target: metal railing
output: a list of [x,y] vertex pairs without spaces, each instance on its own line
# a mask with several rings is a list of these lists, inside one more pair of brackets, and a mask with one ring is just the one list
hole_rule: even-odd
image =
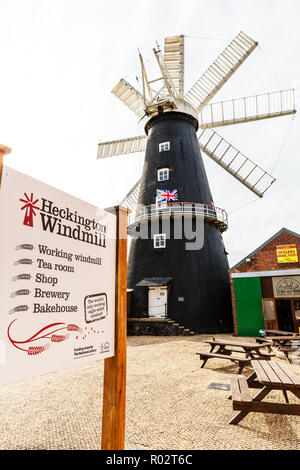
[[137,206],[133,212],[129,216],[129,227],[145,221],[163,217],[177,217],[182,216],[197,217],[201,217],[208,221],[211,221],[218,224],[222,230],[226,230],[228,223],[228,217],[226,211],[218,207],[208,204],[188,202],[171,202],[167,203],[159,203],[146,206]]

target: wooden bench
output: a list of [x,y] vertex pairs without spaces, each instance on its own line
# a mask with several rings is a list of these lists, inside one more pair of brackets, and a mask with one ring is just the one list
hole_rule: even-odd
[[[211,347],[210,353],[228,355],[234,352],[243,353],[245,359],[251,358],[252,359],[262,359],[267,360],[274,356],[274,353],[270,350],[270,346],[272,343],[268,342],[256,343],[241,341],[233,340],[235,341],[229,340],[218,339],[212,338],[214,339],[206,341]],[[266,347],[269,347],[269,352],[265,352],[261,351]],[[217,348],[217,350],[214,349]]]
[[[232,398],[233,410],[238,411],[243,411],[247,414],[249,412],[252,401],[252,398],[246,377],[241,375],[240,375],[230,377],[231,390],[232,392]],[[237,424],[241,419],[241,413],[238,413],[230,422],[229,424]]]
[[[268,360],[272,358],[273,357],[275,357],[275,353],[271,352],[273,351],[263,352],[261,350],[258,357],[257,355],[257,359],[263,359]],[[231,354],[231,352],[241,353],[241,351],[237,349],[231,348],[229,349],[231,350],[227,350],[226,354]],[[221,353],[224,355],[226,350],[225,350]],[[256,357],[251,357],[252,360],[256,358]]]
[[[289,403],[287,391],[300,399],[300,377],[296,375],[283,364],[275,361],[269,362],[264,360],[260,361],[252,359],[251,364],[254,371],[249,377],[239,376],[231,376],[231,382],[233,410],[239,411],[230,422],[230,424],[237,424],[250,412],[254,412],[300,416],[300,404],[294,403]],[[274,390],[281,390],[285,399],[285,403],[266,401],[268,402],[261,401]],[[261,390],[252,397],[251,397],[249,388],[257,388],[258,383],[262,386]]]
[[230,354],[207,353],[205,352],[197,352],[199,353],[195,353],[200,356],[200,360],[204,360],[201,366],[201,368],[203,368],[208,360],[212,358],[217,358],[229,360],[240,365],[239,366],[238,374],[242,374],[241,373],[243,369],[246,365],[250,365],[251,361],[251,358],[246,358],[242,357],[234,356]]

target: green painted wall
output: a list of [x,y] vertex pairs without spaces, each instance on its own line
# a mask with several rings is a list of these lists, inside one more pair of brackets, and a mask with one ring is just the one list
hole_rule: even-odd
[[260,278],[252,277],[250,278],[234,278],[233,280],[236,304],[238,329],[238,334],[241,336],[258,336],[259,330],[264,328],[264,321],[262,311],[262,295]]

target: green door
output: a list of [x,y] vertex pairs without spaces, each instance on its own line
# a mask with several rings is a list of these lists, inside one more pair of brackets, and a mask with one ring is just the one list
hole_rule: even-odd
[[259,330],[264,328],[264,322],[262,310],[262,294],[260,278],[258,277],[250,277],[248,278],[233,278],[237,316],[238,330],[239,336],[258,336]]

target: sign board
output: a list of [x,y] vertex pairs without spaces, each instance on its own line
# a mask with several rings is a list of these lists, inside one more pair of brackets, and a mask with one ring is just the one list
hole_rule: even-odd
[[277,262],[280,263],[297,263],[298,261],[298,256],[297,251],[296,244],[289,244],[285,245],[277,245],[276,248]]
[[276,298],[291,298],[300,297],[300,276],[286,276],[282,277],[272,277],[274,296]]
[[4,166],[0,194],[1,242],[0,296],[1,300],[0,321],[0,383],[6,383],[94,360],[107,358],[114,356],[115,312],[116,221],[116,216],[12,169]]

